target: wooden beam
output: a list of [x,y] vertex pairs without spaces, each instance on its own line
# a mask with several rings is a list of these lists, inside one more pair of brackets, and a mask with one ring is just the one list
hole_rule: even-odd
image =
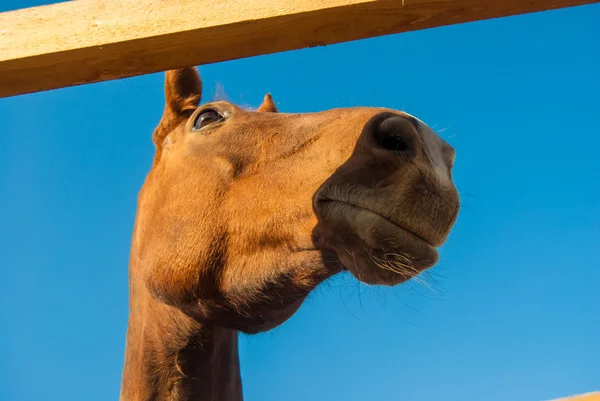
[[600,392],[593,392],[589,393],[579,395],[552,400],[555,401],[600,401]]
[[205,64],[289,50],[325,45],[402,32],[599,2],[600,0],[165,0],[155,1],[133,0],[82,0],[0,13],[0,98],[8,96],[152,73],[185,66]]

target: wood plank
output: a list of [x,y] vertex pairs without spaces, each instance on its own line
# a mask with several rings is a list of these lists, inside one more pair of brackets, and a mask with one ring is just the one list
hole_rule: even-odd
[[325,45],[402,32],[599,2],[600,0],[221,0],[119,0],[82,0],[0,13],[0,98],[8,96],[152,73],[185,66],[205,64],[296,49]]
[[592,392],[588,393],[574,396],[556,399],[555,399],[551,401],[600,401],[600,392]]

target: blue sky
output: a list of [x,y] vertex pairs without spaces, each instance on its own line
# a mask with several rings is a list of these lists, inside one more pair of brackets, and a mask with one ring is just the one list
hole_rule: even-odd
[[[281,327],[259,336],[242,336],[240,351],[246,400],[286,400],[537,401],[600,389],[600,105],[600,4],[403,34],[326,47],[252,58],[200,67],[208,100],[220,87],[234,103],[257,106],[269,90],[283,112],[302,112],[361,105],[393,107],[414,114],[435,128],[458,150],[454,174],[464,207],[437,267],[423,277],[427,284],[412,283],[393,289],[366,287],[347,275],[334,278],[311,295],[298,313]],[[163,109],[163,74],[57,90],[0,100],[1,137],[0,156],[0,320],[0,400],[118,400],[128,309],[127,266],[137,193],[150,166],[154,149],[150,137]],[[3,0],[0,11],[31,6],[33,2]]]

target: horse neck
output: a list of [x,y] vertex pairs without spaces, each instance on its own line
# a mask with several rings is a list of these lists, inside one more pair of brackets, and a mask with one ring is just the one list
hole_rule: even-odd
[[126,341],[125,360],[122,379],[120,401],[168,400],[173,401],[242,401],[242,394],[238,350],[238,335],[237,331],[217,326],[203,324],[189,317],[179,310],[159,302],[152,298],[144,286],[130,283],[130,311]]

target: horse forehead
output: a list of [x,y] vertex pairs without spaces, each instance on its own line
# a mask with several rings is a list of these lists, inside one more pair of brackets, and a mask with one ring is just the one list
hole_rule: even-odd
[[367,120],[359,117],[364,114],[364,110],[342,109],[329,109],[324,111],[311,112],[289,113],[282,112],[272,113],[267,113],[251,111],[241,114],[239,121],[242,126],[260,131],[275,131],[285,136],[290,133],[291,137],[301,133],[308,135],[312,132],[319,131],[325,129],[329,130],[341,125],[360,127]]

